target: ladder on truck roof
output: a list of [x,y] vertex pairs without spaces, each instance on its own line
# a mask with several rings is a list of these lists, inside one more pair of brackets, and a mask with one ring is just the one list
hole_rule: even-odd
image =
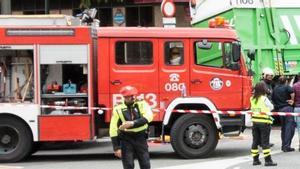
[[62,15],[0,15],[0,26],[76,26],[81,25],[81,22],[79,18],[76,18],[72,16]]

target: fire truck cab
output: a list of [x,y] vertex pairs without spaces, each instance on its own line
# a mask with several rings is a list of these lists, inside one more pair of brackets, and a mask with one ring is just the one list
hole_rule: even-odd
[[[225,135],[235,135],[241,133],[248,121],[244,115],[223,115],[213,112],[220,111],[239,111],[248,109],[252,85],[240,52],[240,44],[234,31],[230,29],[160,28],[107,28],[79,25],[73,25],[69,19],[53,21],[53,17],[44,23],[34,18],[24,19],[16,25],[9,25],[1,24],[0,33],[0,162],[13,162],[21,160],[32,153],[37,143],[59,141],[82,141],[95,140],[106,134],[108,128],[113,106],[123,100],[118,90],[125,85],[133,85],[139,90],[139,98],[144,99],[150,104],[155,113],[154,121],[150,126],[149,135],[155,137],[170,135],[173,148],[183,158],[194,158],[208,156],[216,147],[219,137],[219,132]],[[212,112],[208,114],[200,114],[195,110],[206,110]]]
[[[240,56],[240,45],[234,30],[228,29],[158,28],[99,28],[97,41],[98,45],[97,63],[98,81],[98,104],[107,107],[112,107],[122,99],[119,93],[120,88],[125,85],[134,85],[139,91],[139,97],[146,100],[156,110],[153,125],[149,128],[154,136],[170,135],[173,148],[183,158],[193,158],[207,156],[217,146],[219,131],[228,135],[235,135],[240,133],[245,125],[245,116],[237,116],[222,115],[214,113],[208,115],[172,111],[179,109],[184,110],[237,111],[249,109],[249,100],[251,93],[251,80],[247,75],[247,71],[244,63]],[[105,121],[109,122],[111,115],[109,111],[105,116]],[[178,59],[174,61],[174,55],[178,55]]]

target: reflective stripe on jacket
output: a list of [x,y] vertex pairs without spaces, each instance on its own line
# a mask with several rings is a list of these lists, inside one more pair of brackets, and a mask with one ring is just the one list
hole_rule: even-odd
[[[118,129],[120,124],[126,121],[132,121],[130,120],[126,120],[123,113],[124,111],[128,111],[127,108],[128,108],[125,104],[125,102],[114,107],[113,112],[113,113],[110,124],[110,129],[109,131],[110,137],[114,137],[118,136]],[[136,101],[133,105],[132,107],[137,107],[139,114],[141,118],[145,118],[147,120],[147,123],[145,124],[141,126],[133,128],[127,129],[126,128],[125,132],[138,132],[146,130],[148,127],[148,123],[150,123],[153,119],[153,114],[150,106],[144,101]],[[120,120],[121,122],[121,123],[119,122]]]
[[256,103],[252,96],[250,99],[251,105],[251,109],[253,113],[252,118],[252,122],[264,123],[271,124],[272,124],[272,117],[268,115],[264,114],[259,114],[262,112],[266,113],[270,112],[270,109],[266,106],[265,102],[266,96],[260,96],[257,101]]

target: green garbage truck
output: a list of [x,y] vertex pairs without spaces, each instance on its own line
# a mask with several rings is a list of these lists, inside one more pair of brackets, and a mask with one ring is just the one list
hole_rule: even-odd
[[273,69],[276,75],[294,75],[300,72],[300,0],[190,0],[191,23],[193,27],[208,27],[211,20],[219,15],[228,21],[229,28],[235,29],[241,41],[243,55],[247,61],[248,68],[254,73],[254,82],[258,82],[260,79],[262,74],[262,70],[267,67]]

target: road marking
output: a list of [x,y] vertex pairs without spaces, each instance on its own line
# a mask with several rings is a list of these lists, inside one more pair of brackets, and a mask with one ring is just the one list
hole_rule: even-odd
[[0,169],[22,169],[25,167],[17,166],[6,166],[0,165]]
[[[201,162],[190,164],[181,165],[175,166],[171,166],[159,168],[157,169],[178,169],[195,168],[210,168],[212,167],[220,169],[225,169],[227,168],[238,164],[252,161],[252,159],[251,155],[246,155],[248,156],[244,156],[231,159],[215,160],[205,162]],[[272,155],[277,154],[281,152],[282,151],[278,150],[276,151],[272,151],[271,153]],[[233,169],[240,169],[240,167],[236,167]],[[249,151],[250,153],[250,150]]]

